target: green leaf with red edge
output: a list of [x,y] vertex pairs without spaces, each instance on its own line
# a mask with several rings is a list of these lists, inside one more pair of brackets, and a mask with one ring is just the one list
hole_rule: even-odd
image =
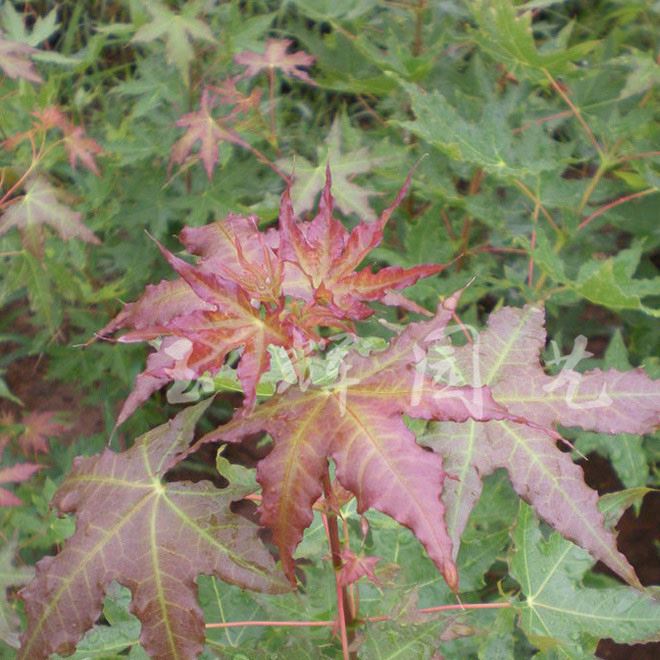
[[30,179],[25,186],[25,194],[6,209],[0,219],[0,236],[14,227],[24,230],[30,230],[37,229],[45,225],[50,227],[58,233],[62,239],[67,240],[77,238],[89,243],[100,244],[99,240],[90,229],[81,222],[81,214],[73,211],[58,200],[55,188],[44,178],[39,175]]
[[457,590],[458,578],[452,558],[451,543],[443,522],[444,508],[440,499],[444,475],[441,458],[422,449],[404,423],[403,414],[424,419],[449,419],[462,422],[472,417],[483,420],[511,418],[505,409],[493,402],[486,388],[455,388],[434,385],[416,366],[420,352],[443,329],[451,318],[457,301],[457,295],[441,306],[433,320],[409,325],[391,344],[387,350],[365,357],[353,353],[345,359],[342,379],[330,386],[303,389],[293,388],[249,412],[244,410],[229,423],[204,437],[200,442],[216,441],[236,442],[261,431],[268,432],[274,440],[274,449],[258,466],[257,477],[263,489],[261,522],[271,528],[286,572],[294,581],[293,553],[312,518],[312,505],[321,493],[321,483],[329,457],[335,461],[337,478],[341,485],[356,496],[359,513],[374,507],[413,530],[451,587]]
[[291,196],[296,213],[300,214],[314,207],[315,199],[320,191],[324,188],[326,177],[326,163],[332,168],[333,178],[333,195],[336,205],[345,216],[354,213],[365,220],[372,221],[377,217],[369,203],[369,197],[378,194],[374,191],[357,185],[353,180],[355,176],[369,172],[377,165],[381,164],[385,159],[372,156],[368,148],[364,147],[347,152],[342,151],[342,121],[338,116],[333,123],[325,142],[317,148],[317,164],[314,165],[297,153],[293,159],[279,159],[276,164],[284,170],[291,172],[293,180]]
[[488,385],[495,400],[514,414],[536,424],[525,426],[508,421],[470,422],[461,425],[443,421],[422,438],[421,442],[443,456],[447,473],[456,477],[448,481],[443,496],[448,511],[447,522],[455,553],[468,517],[481,491],[481,478],[499,468],[506,468],[517,493],[533,506],[538,515],[563,535],[581,546],[631,584],[640,585],[627,559],[617,549],[615,535],[603,524],[603,517],[597,506],[599,496],[584,483],[582,468],[573,463],[571,456],[557,448],[556,439],[538,431],[538,426],[550,428],[554,425],[576,426],[604,433],[643,433],[651,431],[660,420],[660,383],[651,380],[639,369],[627,372],[594,370],[582,374],[574,371],[568,361],[556,377],[546,374],[539,360],[545,343],[544,316],[542,309],[529,306],[523,309],[504,308],[491,315],[487,329],[475,337],[475,344],[453,349],[446,341],[430,354],[428,366],[438,377],[452,384]]
[[248,67],[241,77],[247,78],[256,76],[262,71],[271,71],[275,69],[280,69],[284,75],[295,77],[312,85],[317,85],[302,68],[310,66],[315,62],[315,57],[303,51],[299,51],[292,53],[287,53],[288,48],[292,45],[293,41],[286,39],[281,40],[275,39],[267,39],[264,54],[249,51],[245,51],[235,55],[234,62]]
[[236,373],[244,391],[246,408],[255,404],[257,382],[270,367],[269,344],[304,353],[324,342],[318,334],[318,326],[352,330],[351,321],[368,317],[373,311],[365,302],[377,301],[419,312],[429,313],[395,292],[443,269],[440,265],[422,265],[407,269],[392,266],[375,273],[368,269],[356,271],[369,252],[381,242],[386,223],[407,192],[410,176],[394,201],[375,223],[361,223],[349,232],[334,216],[329,171],[318,214],[311,222],[302,222],[293,215],[288,192],[283,193],[279,227],[260,233],[256,218],[231,215],[225,220],[204,227],[184,229],[180,238],[189,251],[201,258],[194,266],[161,248],[162,253],[181,279],[148,287],[141,299],[129,305],[97,334],[103,338],[124,327],[130,331],[119,339],[123,342],[162,340],[157,352],[149,357],[146,370],[139,375],[134,389],[119,415],[119,425],[151,394],[173,380],[191,380],[209,372],[215,376],[232,350],[242,349]]
[[163,483],[162,479],[191,441],[196,422],[209,405],[209,400],[181,412],[176,418],[140,437],[129,451],[118,454],[108,450],[97,456],[77,459],[73,469],[54,497],[53,503],[60,512],[76,514],[76,531],[58,555],[39,561],[35,580],[22,591],[28,622],[19,657],[34,660],[53,654],[71,652],[86,630],[92,627],[102,608],[104,595],[113,579],[129,588],[132,594],[131,611],[142,621],[141,643],[151,658],[171,659],[196,657],[204,644],[204,620],[197,600],[195,580],[203,573],[243,587],[273,593],[285,591],[288,585],[273,572],[274,562],[257,537],[257,526],[230,511],[231,502],[241,499],[247,492],[236,485],[220,491],[207,481]]

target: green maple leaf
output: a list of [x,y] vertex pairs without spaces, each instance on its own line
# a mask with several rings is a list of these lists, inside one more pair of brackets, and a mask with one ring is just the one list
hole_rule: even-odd
[[517,137],[508,123],[503,104],[494,101],[487,104],[479,121],[473,122],[466,120],[458,109],[451,105],[439,91],[428,94],[416,85],[400,82],[410,97],[416,121],[397,122],[403,127],[411,131],[454,160],[469,163],[483,169],[500,179],[509,180],[556,170],[558,161],[557,146],[545,136],[539,127],[532,127]]
[[17,632],[19,622],[12,606],[7,600],[6,593],[8,588],[21,586],[29,582],[34,573],[34,569],[30,567],[16,567],[13,562],[18,544],[13,540],[4,545],[0,550],[0,639],[10,646],[18,648],[19,637]]
[[633,278],[641,257],[642,251],[641,245],[635,244],[631,248],[622,251],[614,257],[609,258],[602,261],[590,261],[581,267],[576,280],[564,282],[581,295],[592,302],[616,310],[632,309],[642,311],[656,318],[660,318],[660,310],[651,308],[641,302],[643,297],[660,295],[660,276],[652,279],[639,279]]
[[337,116],[323,145],[317,148],[317,165],[313,164],[301,156],[296,156],[294,161],[282,159],[277,162],[279,166],[293,171],[294,183],[290,193],[296,214],[300,214],[314,207],[315,199],[324,186],[326,174],[326,163],[331,167],[333,180],[333,194],[336,206],[346,215],[354,213],[364,220],[370,221],[375,220],[376,214],[370,206],[368,197],[378,193],[354,184],[351,178],[368,172],[375,166],[381,163],[382,159],[371,156],[367,147],[361,148],[346,153],[342,151],[342,121]]
[[588,553],[555,533],[544,539],[532,509],[522,502],[514,535],[515,551],[510,562],[511,574],[521,585],[522,599],[515,605],[521,615],[521,626],[533,643],[543,649],[554,648],[560,657],[582,657],[583,644],[591,645],[587,655],[594,651],[596,639],[609,638],[621,643],[648,641],[657,638],[660,627],[660,605],[650,594],[623,585],[605,588],[589,588],[582,583],[584,574],[595,563]]
[[141,643],[150,657],[174,659],[193,658],[201,652],[204,640],[204,621],[196,596],[196,579],[200,574],[213,575],[242,587],[277,593],[288,589],[273,571],[274,561],[256,536],[257,526],[230,511],[231,502],[243,498],[247,491],[236,485],[220,491],[208,481],[163,483],[162,478],[190,443],[196,422],[209,405],[210,399],[181,412],[176,418],[140,437],[129,451],[118,454],[108,450],[97,456],[77,459],[74,468],[55,495],[52,503],[62,512],[76,514],[76,531],[56,557],[47,557],[37,564],[37,578],[20,593],[25,600],[28,623],[19,657],[32,660],[54,653],[70,653],[85,631],[90,629],[101,612],[104,595],[114,579],[132,592],[131,610],[142,623]]
[[136,42],[150,42],[161,38],[165,40],[167,61],[175,65],[179,71],[186,85],[189,86],[189,66],[195,55],[191,43],[194,38],[214,43],[215,39],[211,31],[207,25],[194,17],[199,10],[198,3],[193,3],[185,7],[182,14],[176,14],[163,5],[157,2],[149,2],[146,6],[153,20],[139,28],[131,41]]
[[473,14],[479,26],[479,32],[474,32],[474,38],[481,47],[495,58],[505,64],[510,72],[527,76],[537,80],[545,77],[544,69],[555,75],[570,73],[574,68],[573,62],[583,57],[597,45],[598,41],[584,41],[572,47],[559,47],[549,50],[539,51],[534,40],[531,23],[532,11],[524,11],[518,15],[519,8],[508,0],[478,0],[473,3]]

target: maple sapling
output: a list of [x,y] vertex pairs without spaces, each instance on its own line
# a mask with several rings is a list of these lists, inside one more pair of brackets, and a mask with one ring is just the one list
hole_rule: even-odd
[[[382,239],[388,221],[408,191],[410,176],[392,203],[373,223],[362,222],[349,232],[335,217],[329,169],[316,216],[308,222],[294,216],[288,189],[282,195],[278,226],[261,232],[256,218],[234,215],[205,226],[184,228],[179,239],[198,260],[192,264],[158,247],[179,278],[148,286],[141,298],[129,304],[98,335],[103,338],[127,327],[119,342],[158,341],[118,417],[118,425],[166,383],[232,374],[245,395],[230,420],[192,442],[195,424],[211,404],[213,397],[180,412],[172,421],[144,435],[126,452],[79,459],[53,501],[61,512],[76,513],[76,532],[58,555],[39,562],[36,579],[22,591],[28,619],[20,658],[41,658],[53,651],[70,651],[99,614],[105,590],[113,579],[132,590],[131,609],[142,622],[141,644],[154,657],[195,657],[204,642],[204,621],[196,599],[195,578],[202,572],[251,589],[279,593],[299,586],[295,554],[321,495],[335,573],[340,636],[346,658],[359,615],[349,585],[361,576],[374,576],[375,557],[359,558],[339,535],[336,490],[356,499],[358,515],[376,509],[413,531],[453,593],[461,589],[457,558],[468,517],[481,493],[482,479],[497,468],[506,468],[515,491],[552,527],[587,550],[632,586],[641,585],[598,507],[598,494],[585,484],[581,468],[557,446],[559,424],[610,433],[651,431],[660,420],[660,387],[640,370],[576,372],[570,359],[556,377],[546,373],[540,359],[545,342],[544,313],[540,307],[502,308],[491,314],[486,330],[472,332],[470,343],[456,347],[451,340],[462,290],[441,301],[432,315],[397,291],[443,270],[442,264],[357,270]],[[209,482],[162,481],[168,471],[211,442],[236,443],[265,432],[272,441],[271,451],[257,462],[256,483],[232,484],[220,491]],[[359,344],[354,324],[373,315],[372,301],[423,314],[423,320],[410,322],[382,346]],[[269,528],[286,581],[256,536],[257,526],[231,512],[230,503],[259,489],[259,525]],[[300,381],[295,377],[318,363],[325,366],[310,380]],[[344,351],[336,336],[320,330],[342,330],[352,338]],[[425,431],[415,433],[407,420],[430,422]],[[293,380],[281,369],[283,353],[292,368]],[[59,626],[59,620],[76,618],[76,628]],[[193,551],[183,556],[179,549],[183,539]],[[273,389],[258,389],[268,377]]]

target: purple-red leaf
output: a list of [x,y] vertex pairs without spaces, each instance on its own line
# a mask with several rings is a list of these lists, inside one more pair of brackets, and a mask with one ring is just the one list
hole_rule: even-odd
[[356,271],[369,252],[381,242],[386,222],[406,194],[410,179],[376,222],[361,223],[350,232],[334,217],[329,171],[317,216],[309,223],[295,218],[287,192],[283,193],[279,227],[261,233],[256,218],[231,215],[225,220],[202,227],[183,229],[180,239],[189,251],[201,258],[194,266],[162,249],[162,253],[181,279],[148,287],[141,299],[126,306],[123,311],[97,334],[103,338],[124,327],[130,330],[119,339],[124,342],[164,340],[151,358],[119,415],[120,424],[147,398],[170,381],[197,379],[209,371],[213,376],[222,367],[229,352],[241,349],[237,375],[244,391],[246,408],[254,405],[257,382],[270,366],[269,344],[304,353],[325,342],[318,333],[319,326],[351,331],[353,322],[373,313],[367,302],[378,301],[418,312],[426,312],[395,291],[441,270],[441,265],[423,265],[408,269],[385,268],[375,274],[369,269]]
[[403,414],[424,419],[464,421],[471,418],[482,420],[510,418],[509,414],[494,402],[486,388],[450,387],[435,384],[416,368],[420,353],[440,333],[450,319],[456,302],[455,297],[440,308],[432,321],[410,325],[385,351],[364,357],[353,353],[345,359],[343,377],[333,385],[303,390],[293,388],[248,413],[244,412],[206,437],[205,441],[221,440],[235,442],[260,431],[268,432],[274,439],[274,449],[258,466],[257,477],[263,488],[261,522],[271,528],[287,575],[293,580],[293,553],[312,517],[312,505],[321,493],[321,480],[330,457],[335,461],[338,482],[356,496],[359,513],[371,508],[378,509],[410,528],[424,545],[452,589],[457,589],[458,578],[451,554],[451,543],[444,526],[444,508],[440,498],[444,476],[441,457],[422,450],[403,421]]
[[208,406],[208,401],[183,411],[176,418],[140,437],[132,448],[118,455],[106,449],[100,456],[76,459],[73,470],[55,496],[53,503],[63,513],[76,514],[76,531],[58,555],[38,562],[36,579],[20,593],[26,604],[28,625],[18,657],[33,660],[47,657],[52,653],[68,654],[100,615],[105,592],[113,579],[129,588],[132,594],[131,610],[143,624],[140,642],[150,657],[164,660],[194,658],[202,651],[204,640],[204,619],[195,593],[198,574],[212,575],[241,587],[277,593],[286,590],[286,584],[273,573],[273,561],[256,536],[257,526],[230,511],[230,504],[247,493],[235,486],[220,491],[208,481],[163,483],[162,477],[190,443],[196,422]]
[[33,63],[30,58],[38,50],[26,44],[6,39],[0,30],[0,67],[9,78],[15,79],[22,78],[31,82],[38,83],[44,82],[36,71]]
[[631,584],[639,585],[634,571],[624,556],[617,550],[615,536],[605,526],[597,504],[599,496],[584,483],[582,469],[573,463],[570,454],[560,451],[555,440],[539,431],[539,427],[550,427],[559,424],[606,432],[650,432],[660,421],[660,386],[639,370],[624,372],[595,370],[582,374],[566,367],[553,377],[545,373],[539,360],[545,341],[542,310],[534,307],[524,309],[504,308],[490,316],[488,329],[481,333],[473,345],[454,349],[445,342],[429,361],[429,368],[453,384],[488,385],[496,401],[530,424],[525,425],[504,421],[482,423],[471,421],[464,425],[441,423],[421,441],[444,457],[447,472],[457,478],[448,481],[443,497],[448,509],[448,526],[455,550],[470,512],[481,492],[481,478],[499,468],[507,468],[515,490],[531,504],[542,518],[565,536],[583,547]]

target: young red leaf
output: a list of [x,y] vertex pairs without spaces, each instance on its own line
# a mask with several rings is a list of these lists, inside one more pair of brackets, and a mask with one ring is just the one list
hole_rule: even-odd
[[[375,222],[361,222],[350,233],[333,215],[332,181],[329,167],[326,173],[326,184],[321,197],[318,214],[311,222],[298,222],[295,217],[288,190],[283,195],[279,218],[280,234],[280,254],[286,262],[284,291],[289,294],[327,306],[340,318],[363,319],[374,312],[361,301],[374,301],[389,302],[388,295],[391,291],[412,285],[419,279],[441,272],[445,266],[436,264],[416,266],[412,268],[386,267],[375,273],[368,269],[356,272],[357,268],[371,250],[378,246],[382,240],[386,223],[405,196],[410,185],[410,175],[394,201]],[[398,297],[395,304],[408,306],[404,297]],[[409,305],[415,311],[420,311],[417,306]]]
[[2,143],[5,148],[11,149],[27,138],[34,138],[36,132],[44,132],[56,128],[63,132],[63,143],[69,158],[69,165],[75,170],[79,161],[88,169],[99,177],[100,173],[94,157],[104,152],[101,146],[94,140],[86,136],[85,130],[79,126],[75,126],[57,106],[48,106],[42,110],[31,113],[38,120],[33,125],[32,129],[12,135]]
[[200,142],[199,154],[209,179],[210,180],[218,160],[218,147],[221,142],[229,142],[250,150],[250,145],[246,142],[232,129],[227,126],[226,122],[231,119],[231,115],[222,119],[213,117],[212,110],[218,103],[218,97],[210,92],[209,88],[205,88],[202,94],[199,110],[184,115],[176,122],[177,126],[187,128],[186,133],[173,145],[171,153],[171,163],[183,164],[190,155],[195,143]]
[[[42,465],[27,463],[18,463],[10,467],[0,469],[0,483],[19,483],[25,481],[31,477],[34,473],[43,468]],[[6,489],[0,487],[0,506],[19,506],[23,504],[22,500]]]
[[298,51],[294,53],[286,53],[293,42],[287,39],[282,40],[268,39],[264,53],[262,54],[251,51],[245,51],[238,54],[233,58],[235,62],[247,67],[241,77],[247,78],[256,76],[262,71],[280,69],[285,75],[295,77],[313,85],[317,85],[302,68],[310,66],[315,62],[315,57],[303,51]]
[[45,178],[37,176],[27,182],[25,188],[25,194],[9,207],[0,218],[0,236],[13,227],[25,230],[46,225],[53,229],[65,240],[76,238],[94,244],[100,244],[99,239],[80,220],[81,214],[73,211],[58,201],[55,190]]
[[409,325],[385,351],[365,357],[352,353],[344,362],[344,377],[334,385],[303,390],[293,388],[249,412],[240,413],[229,423],[206,436],[203,440],[235,442],[261,431],[269,432],[274,441],[274,449],[258,466],[257,477],[263,488],[261,521],[272,529],[286,574],[294,581],[293,553],[312,518],[312,505],[321,493],[321,480],[329,457],[335,461],[338,482],[356,496],[360,513],[369,508],[378,509],[410,528],[424,545],[452,589],[457,589],[458,578],[451,554],[451,543],[444,526],[444,508],[440,498],[444,475],[441,457],[422,450],[403,420],[403,414],[424,419],[464,421],[471,418],[482,420],[511,418],[507,412],[493,401],[487,389],[466,387],[455,388],[436,385],[415,367],[421,350],[441,332],[451,318],[456,301],[454,297],[440,308],[432,321]]
[[79,126],[72,126],[65,132],[64,141],[64,145],[69,157],[69,164],[75,171],[78,160],[89,170],[99,177],[100,173],[94,157],[104,152],[102,148],[94,139],[87,137],[84,129]]
[[19,437],[18,441],[24,453],[32,452],[37,453],[48,453],[48,448],[47,441],[49,437],[58,436],[67,430],[68,426],[56,420],[55,417],[58,413],[53,411],[33,411],[26,415],[22,420],[22,424],[24,428],[23,432]]
[[168,659],[194,658],[202,651],[204,640],[204,618],[196,597],[196,580],[199,574],[211,575],[242,587],[274,593],[286,591],[286,583],[273,573],[274,562],[257,537],[257,526],[230,511],[231,502],[242,498],[247,492],[235,486],[220,491],[207,481],[163,483],[162,478],[193,437],[194,425],[208,406],[208,401],[183,410],[176,418],[140,437],[131,449],[118,455],[108,449],[98,456],[76,459],[73,469],[52,500],[60,512],[76,514],[76,531],[57,556],[44,558],[37,565],[37,578],[20,593],[25,602],[28,624],[18,657],[31,660],[46,658],[52,653],[68,654],[100,615],[106,590],[114,579],[132,592],[131,610],[142,623],[140,642],[151,658]]
[[356,582],[363,577],[367,577],[375,585],[380,586],[380,582],[374,572],[375,566],[381,559],[375,556],[358,556],[348,549],[344,549],[341,553],[341,557],[344,562],[338,574],[338,584],[343,587]]
[[[540,426],[550,427],[559,424],[606,432],[650,432],[660,421],[660,384],[649,379],[641,370],[626,372],[593,370],[582,375],[566,367],[556,376],[546,375],[539,361],[545,342],[542,310],[534,307],[522,309],[505,308],[491,315],[488,326],[473,345],[453,349],[445,344],[442,355],[429,364],[455,383],[490,386],[495,400],[513,413]],[[530,424],[526,426],[505,421],[471,422],[462,425],[443,423],[421,440],[444,457],[447,472],[458,477],[448,481],[443,497],[448,509],[448,524],[455,551],[470,512],[481,492],[481,478],[500,467],[507,468],[515,490],[536,509],[537,514],[565,536],[583,547],[631,584],[639,585],[634,571],[624,556],[617,550],[615,536],[603,525],[603,518],[597,506],[598,494],[584,483],[582,469],[573,463],[570,454],[559,451],[555,441]]]
[[[145,372],[139,376],[134,390],[122,409],[117,424],[121,424],[131,413],[155,391],[169,381],[195,379],[207,372],[215,373],[222,367],[229,352],[239,348],[244,349],[236,372],[245,392],[245,406],[253,405],[256,395],[256,386],[261,375],[268,370],[270,363],[268,345],[296,346],[295,328],[288,322],[286,313],[278,307],[261,311],[242,288],[235,283],[191,265],[161,248],[166,258],[203,305],[211,306],[208,311],[192,305],[191,311],[183,313],[161,324],[147,325],[123,335],[119,341],[130,342],[150,340],[159,337],[166,337],[158,351],[150,356]],[[123,318],[124,323],[132,318],[145,322],[143,317],[130,313]],[[149,306],[139,300],[136,307],[149,314]],[[113,329],[117,323],[112,322],[106,328]]]
[[0,67],[9,78],[15,79],[22,78],[31,82],[38,83],[44,82],[36,71],[33,63],[30,59],[30,56],[39,51],[26,44],[6,39],[0,30]]

